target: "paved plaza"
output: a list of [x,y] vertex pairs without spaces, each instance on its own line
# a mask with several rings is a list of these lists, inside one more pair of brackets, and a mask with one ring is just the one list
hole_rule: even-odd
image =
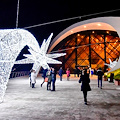
[[6,93],[5,97],[4,102],[0,104],[0,120],[120,120],[120,88],[119,86],[115,86],[114,83],[110,83],[107,81],[103,81],[103,89],[99,89],[97,86],[97,81],[95,76],[91,78],[91,83],[90,83],[92,90],[93,91],[88,92],[88,105],[84,105],[83,96],[83,95],[80,89],[80,85],[78,82],[79,78],[71,76],[70,81],[66,81],[66,76],[64,76],[63,81],[59,81],[59,77],[57,76],[56,86],[56,90],[55,92],[47,91],[46,88],[46,83],[43,84],[43,87],[40,86],[43,80],[40,76],[37,79],[36,88],[33,88],[33,89],[29,87],[29,81],[27,76],[25,77],[20,77],[12,79],[10,79]]

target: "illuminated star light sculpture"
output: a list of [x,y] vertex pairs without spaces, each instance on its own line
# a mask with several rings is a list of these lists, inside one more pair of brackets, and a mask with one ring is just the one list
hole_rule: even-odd
[[47,40],[44,39],[44,40],[41,46],[38,51],[35,51],[31,49],[29,49],[29,52],[32,54],[25,54],[23,55],[27,58],[20,60],[16,61],[15,64],[27,64],[34,63],[33,68],[36,72],[36,77],[38,73],[41,66],[45,69],[49,69],[49,65],[47,64],[61,64],[63,63],[59,61],[52,58],[58,58],[58,57],[66,55],[66,53],[61,53],[47,54],[47,52],[51,39],[53,35],[53,33],[51,33],[51,34]]
[[116,70],[120,69],[120,58],[119,56],[118,62],[116,61],[118,63],[116,63],[114,67],[112,68],[110,69],[112,70],[108,71],[108,73],[113,72]]

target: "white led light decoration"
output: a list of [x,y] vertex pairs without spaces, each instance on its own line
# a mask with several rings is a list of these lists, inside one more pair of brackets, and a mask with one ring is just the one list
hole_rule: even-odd
[[[34,36],[29,32],[27,30],[19,29],[3,29],[5,30],[0,30],[0,102],[2,102],[4,97],[7,86],[7,85],[11,71],[12,68],[15,63],[18,64],[25,64],[34,63],[33,66],[33,70],[34,68],[37,72],[36,74],[37,74],[39,70],[41,66],[44,68],[49,68],[48,64],[46,63],[55,63],[59,64],[62,63],[58,61],[53,59],[54,58],[56,58],[65,55],[65,53],[57,54],[46,54],[51,38],[53,34],[51,34],[47,41],[45,40],[44,39],[43,43],[40,48],[38,43]],[[28,57],[22,60],[16,61],[17,56],[18,56],[21,51],[26,45],[29,47],[29,52],[32,54],[30,55],[27,54],[23,56]]]
[[47,54],[47,52],[51,39],[53,35],[53,33],[51,33],[51,34],[47,40],[44,40],[40,48],[38,48],[40,49],[36,51],[32,49],[29,49],[29,52],[32,54],[25,54],[23,55],[27,58],[20,60],[16,61],[15,64],[27,64],[34,63],[33,68],[36,72],[37,75],[41,66],[45,69],[46,69],[48,68],[49,70],[49,65],[47,64],[61,64],[63,63],[59,61],[52,58],[55,58],[66,55],[66,53],[61,53]]
[[29,32],[27,30],[19,29],[3,29],[5,30],[0,30],[0,102],[4,101],[3,100],[3,96],[4,97],[7,86],[7,85],[11,71],[12,68],[17,57],[21,51],[26,45],[30,48],[35,50],[35,51],[39,50],[39,45],[37,41],[33,35]]
[[106,65],[111,68],[114,68],[112,67],[116,66],[117,62],[116,60],[112,62],[110,58],[109,57],[110,64],[105,63],[105,65]]
[[107,72],[109,73],[111,72],[115,73],[113,72],[119,69],[120,69],[120,56],[117,62],[116,60],[117,63],[113,66],[115,67],[112,67],[110,71]]

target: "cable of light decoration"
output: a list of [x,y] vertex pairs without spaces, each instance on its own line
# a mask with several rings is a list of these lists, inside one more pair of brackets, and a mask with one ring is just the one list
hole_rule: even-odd
[[[100,44],[104,44],[104,42],[100,42],[102,43],[96,43],[84,45],[74,47],[63,49],[55,51],[50,52],[48,53],[53,53],[65,51],[70,50],[74,48],[74,49],[77,48],[88,46],[93,45]],[[105,42],[108,43],[116,43],[114,42]],[[119,40],[118,42],[120,42]]]
[[39,27],[45,25],[56,23],[70,20],[77,19],[79,18],[80,19],[84,17],[88,17],[96,15],[108,13],[112,12],[119,11],[120,9],[114,9],[116,10],[111,10],[102,12],[96,13],[85,15],[74,17],[64,19],[60,20],[53,21],[39,24],[35,25],[31,25],[31,26],[24,27],[24,29],[34,28],[35,27]]

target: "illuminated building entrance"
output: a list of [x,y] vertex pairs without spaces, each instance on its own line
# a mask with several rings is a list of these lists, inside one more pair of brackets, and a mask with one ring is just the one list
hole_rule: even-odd
[[[69,67],[72,72],[76,66],[89,66],[94,69],[97,68],[101,67],[104,71],[106,71],[106,67],[108,67],[103,64],[105,63],[109,63],[109,58],[113,61],[117,59],[115,58],[119,58],[120,52],[120,40],[118,36],[117,32],[113,31],[101,30],[88,30],[86,31],[78,32],[71,35],[70,35],[63,40],[58,44],[57,44],[53,50],[54,51],[58,50],[59,47],[59,50],[65,50],[64,52],[68,54],[67,55],[61,58],[60,58],[63,63],[63,68],[66,69]],[[62,52],[64,51],[60,51]]]

